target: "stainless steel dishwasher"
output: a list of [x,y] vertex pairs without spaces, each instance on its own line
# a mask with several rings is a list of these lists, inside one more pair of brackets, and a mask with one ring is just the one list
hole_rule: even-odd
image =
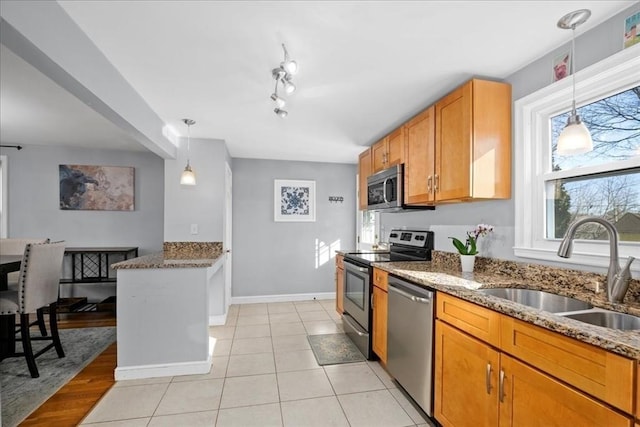
[[432,416],[433,401],[432,397],[433,393],[433,346],[435,293],[392,276],[388,278],[388,294],[387,367],[390,373],[427,415]]

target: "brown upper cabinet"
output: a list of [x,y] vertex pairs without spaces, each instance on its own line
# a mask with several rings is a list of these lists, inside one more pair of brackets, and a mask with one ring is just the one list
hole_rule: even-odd
[[404,181],[404,203],[410,205],[425,205],[432,204],[435,200],[434,186],[435,166],[435,107],[431,106],[405,124],[406,141]]
[[401,126],[371,147],[373,162],[373,173],[375,173],[404,162],[405,135],[404,126]]
[[472,79],[435,103],[435,172],[433,183],[436,201],[461,201],[475,199],[508,199],[511,195],[511,85],[504,83]]
[[[410,120],[360,155],[360,193],[366,196],[366,179],[368,175],[404,162],[404,203],[408,205],[429,205],[465,201],[492,199],[507,199],[511,197],[511,86],[505,83],[476,79],[472,79],[445,96]],[[364,160],[369,169],[369,174],[363,174],[363,158],[366,154]],[[361,197],[359,209],[366,209],[366,201]]]
[[358,203],[359,207],[359,210],[363,210],[367,209],[367,203],[368,199],[367,194],[367,180],[368,176],[372,174],[372,152],[371,147],[363,152],[359,155],[358,172],[358,184],[359,186],[358,191],[359,199]]

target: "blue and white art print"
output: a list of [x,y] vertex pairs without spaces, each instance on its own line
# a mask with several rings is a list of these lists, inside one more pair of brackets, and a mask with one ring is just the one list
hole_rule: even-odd
[[310,222],[315,222],[315,181],[299,180],[282,180],[276,179],[274,182],[274,221],[279,222],[285,221]]

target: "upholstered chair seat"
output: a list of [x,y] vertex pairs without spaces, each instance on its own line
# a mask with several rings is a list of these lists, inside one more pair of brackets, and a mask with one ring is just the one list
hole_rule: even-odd
[[[62,270],[62,263],[65,247],[64,242],[33,244],[27,244],[23,255],[17,290],[0,291],[0,316],[20,316],[20,341],[22,342],[23,352],[15,352],[10,356],[25,356],[31,376],[36,379],[39,375],[35,359],[51,348],[55,348],[59,358],[65,356],[59,337],[57,325],[57,310],[58,288]],[[29,313],[35,313],[47,305],[49,309],[49,322],[52,336],[44,336],[32,337],[30,333]],[[35,354],[31,344],[32,340],[48,340],[53,341]]]
[[[21,256],[23,255],[27,244],[34,244],[49,243],[50,239],[46,238],[34,239],[36,238],[0,238],[0,255],[12,255]],[[17,291],[20,272],[11,272],[7,274],[8,290],[12,290]],[[42,336],[46,336],[47,332],[45,323],[43,310],[41,309],[37,311],[37,320],[31,323],[39,326]]]
[[[35,244],[48,243],[50,239],[16,238],[0,238],[0,255],[16,255],[23,256],[25,248],[27,244]],[[19,272],[9,272],[7,278],[9,289],[16,290],[19,278]]]

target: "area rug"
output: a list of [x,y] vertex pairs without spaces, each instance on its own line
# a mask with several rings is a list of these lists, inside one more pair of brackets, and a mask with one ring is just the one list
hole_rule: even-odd
[[[58,358],[54,348],[48,351],[36,359],[37,366],[40,374],[40,378],[31,378],[24,357],[19,357],[6,359],[0,362],[0,402],[3,427],[15,427],[78,373],[112,343],[116,340],[116,327],[101,327],[99,328],[63,329],[59,331],[66,357]],[[33,342],[34,351],[49,343],[48,341]],[[18,351],[21,343],[17,343]]]
[[346,334],[341,333],[339,334],[313,335],[309,335],[308,340],[318,364],[322,366],[328,365],[358,362],[365,360],[364,356]]

